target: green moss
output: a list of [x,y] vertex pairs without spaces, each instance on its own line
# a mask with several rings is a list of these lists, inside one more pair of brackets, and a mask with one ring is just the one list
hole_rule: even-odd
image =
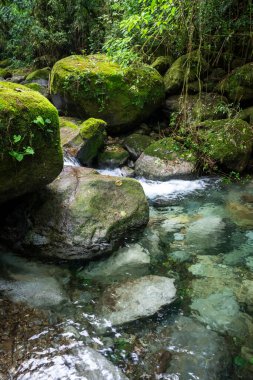
[[174,62],[174,58],[170,56],[158,56],[155,61],[151,64],[151,68],[152,67],[158,71],[161,75],[164,75],[165,73],[173,63]]
[[200,55],[199,51],[194,51],[178,58],[172,65],[165,75],[164,79],[166,92],[170,94],[174,94],[179,93],[182,89],[185,81],[192,82],[199,79],[208,69],[208,64],[204,58]]
[[[56,177],[61,170],[62,166],[62,153],[60,145],[59,126],[58,113],[54,106],[44,97],[38,93],[16,83],[0,82],[0,201],[25,193],[50,182]],[[20,163],[9,155],[11,151],[21,152],[28,146],[32,147],[34,151],[34,155],[26,155]],[[39,116],[44,120],[49,119],[50,123],[43,126],[33,122]],[[21,136],[16,143],[14,136]]]
[[108,124],[104,121],[100,119],[90,118],[81,124],[80,129],[80,134],[83,139],[89,139],[93,137],[98,134],[102,133],[105,134],[105,129],[107,125]]
[[129,153],[119,145],[111,145],[113,146],[108,146],[105,151],[101,152],[98,157],[98,162],[100,167],[109,167],[113,168],[118,167],[124,165],[127,160],[129,157]]
[[0,69],[0,77],[3,77],[1,78],[6,79],[12,77],[12,73],[9,69],[1,68]]
[[11,63],[12,63],[10,59],[6,58],[8,59],[1,60],[0,63],[0,68],[5,68],[11,65]]
[[67,102],[66,107],[82,117],[97,117],[102,119],[112,126],[128,126],[133,123],[146,117],[161,103],[164,97],[164,88],[162,78],[157,71],[148,66],[132,67],[124,70],[117,64],[110,61],[105,55],[96,55],[88,56],[73,56],[65,58],[57,62],[53,68],[51,76],[51,94],[61,94]]
[[201,152],[219,164],[226,166],[230,170],[242,171],[245,167],[249,158],[252,149],[253,139],[253,134],[252,129],[247,122],[239,119],[227,119],[223,120],[206,121],[198,125],[199,129],[197,133],[200,142],[199,147]]
[[251,125],[253,125],[253,107],[248,107],[248,108],[241,110],[237,115],[238,118],[242,120],[246,121]]
[[144,154],[147,155],[160,158],[160,159],[169,161],[178,158],[191,162],[195,162],[195,155],[189,150],[184,149],[184,147],[180,144],[171,138],[165,138],[155,142],[145,149]]
[[230,100],[237,102],[240,101],[245,101],[253,98],[253,63],[249,63],[232,71],[224,80],[219,83],[217,88],[221,92],[226,94]]
[[103,120],[91,118],[83,122],[80,126],[80,135],[83,140],[83,144],[81,148],[78,153],[77,157],[83,165],[91,165],[101,149],[103,147],[106,136],[105,127],[106,129],[106,124]]
[[134,158],[138,158],[141,154],[153,141],[153,139],[152,138],[148,136],[135,133],[134,133],[125,138],[124,143],[124,145],[129,152]]
[[69,117],[60,117],[59,120],[60,128],[78,129],[79,129],[79,125],[81,124],[81,121],[77,119]]
[[26,80],[28,82],[30,82],[41,79],[48,80],[49,78],[50,73],[51,69],[48,67],[34,71],[27,75]]
[[37,83],[29,83],[24,85],[26,86],[26,87],[38,92],[44,96],[48,97],[48,91],[47,87],[41,85]]

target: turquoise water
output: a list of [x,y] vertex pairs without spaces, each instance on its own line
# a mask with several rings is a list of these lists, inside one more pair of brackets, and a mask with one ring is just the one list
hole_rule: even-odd
[[[38,312],[43,320],[43,328],[38,321],[38,314],[36,318],[38,327],[36,333],[27,331],[29,344],[17,343],[12,349],[16,350],[20,359],[12,364],[8,374],[3,374],[9,379],[81,379],[87,377],[77,375],[77,364],[74,371],[71,366],[75,360],[75,354],[71,354],[70,365],[59,361],[58,353],[77,345],[88,346],[105,356],[130,379],[212,380],[253,379],[252,365],[253,356],[253,183],[226,185],[216,178],[205,178],[193,181],[171,181],[162,183],[140,180],[150,203],[150,222],[146,229],[130,239],[126,238],[125,245],[110,257],[86,264],[81,262],[71,263],[62,262],[58,264],[26,259],[4,249],[0,257],[0,289],[3,299],[8,299],[17,304],[21,303]],[[177,292],[175,299],[151,315],[144,313],[138,320],[124,323],[115,326],[103,312],[104,295],[128,284],[150,276],[156,276],[173,279]],[[89,379],[113,379],[118,377],[101,372],[100,377],[90,375]],[[149,305],[152,297],[143,288],[143,295]],[[20,309],[19,323],[27,318]],[[31,326],[35,323],[31,315]]]

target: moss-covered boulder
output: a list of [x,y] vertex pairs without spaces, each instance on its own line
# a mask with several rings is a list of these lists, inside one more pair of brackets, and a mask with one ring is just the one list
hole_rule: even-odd
[[144,177],[153,180],[162,180],[160,181],[168,180],[172,178],[179,178],[185,176],[189,176],[193,174],[195,170],[196,158],[193,152],[186,149],[177,142],[171,138],[165,138],[155,142],[145,149],[143,154],[137,159],[135,166],[135,172],[137,176]]
[[188,122],[196,121],[213,120],[227,118],[229,113],[231,110],[228,105],[226,97],[220,95],[215,93],[203,93],[198,95],[189,95],[185,96],[175,95],[171,96],[166,99],[165,108],[165,112],[172,113],[174,112],[179,113],[183,113],[187,116]]
[[103,120],[91,118],[83,122],[77,119],[68,117],[60,117],[60,123],[61,143],[64,150],[70,156],[77,158],[83,165],[87,166],[91,165],[104,145],[105,140],[106,136],[106,128],[107,124]]
[[38,92],[44,96],[48,98],[49,96],[49,92],[48,87],[41,85],[38,83],[32,83],[34,82],[30,83],[24,84],[26,87]]
[[199,51],[194,51],[178,58],[172,65],[166,73],[164,79],[166,92],[171,95],[180,93],[182,89],[185,81],[192,82],[199,79],[208,69],[208,64],[206,60],[200,55]]
[[155,59],[155,61],[151,64],[151,68],[152,67],[158,71],[161,75],[164,75],[169,68],[173,63],[174,62],[174,58],[170,56],[160,56]]
[[108,124],[109,130],[113,132],[126,129],[149,116],[156,109],[161,105],[164,99],[164,88],[163,79],[157,71],[149,66],[133,66],[123,69],[117,64],[110,61],[106,56],[97,54],[89,56],[80,56],[74,55],[63,59],[57,62],[54,66],[51,75],[51,93],[54,104],[59,108],[66,109],[70,113],[74,114],[79,117],[92,117],[104,119]]
[[36,83],[44,85],[42,84],[48,83],[51,70],[49,67],[44,68],[40,69],[39,69],[32,72],[27,75],[25,80],[26,80],[27,83]]
[[129,157],[129,153],[121,146],[116,144],[112,144],[114,145],[107,146],[105,150],[98,155],[98,164],[100,168],[115,168],[123,166],[127,161]]
[[215,120],[224,118],[228,117],[229,110],[227,98],[215,93],[202,93],[204,94],[193,96],[191,98],[191,115],[193,119],[198,121],[211,120]]
[[124,146],[127,150],[132,158],[136,160],[150,144],[154,142],[154,141],[151,137],[146,135],[135,133],[133,133],[125,138],[124,142]]
[[251,154],[253,142],[253,131],[247,122],[239,119],[226,119],[222,120],[211,120],[198,124],[198,129],[197,133],[199,142],[199,149],[202,154],[207,157],[209,162],[212,161],[213,163],[226,170],[230,170],[238,172],[241,172],[245,169]]
[[81,148],[78,152],[77,157],[82,164],[87,166],[91,165],[94,160],[98,155],[100,151],[104,145],[105,139],[107,135],[106,132],[107,123],[100,119],[91,118],[83,122],[80,126],[80,135],[83,141]]
[[8,59],[1,60],[0,63],[0,68],[5,68],[11,65],[11,63],[12,63],[10,59],[6,58]]
[[25,193],[33,191],[53,181],[57,175],[61,172],[63,163],[62,152],[60,144],[58,113],[54,106],[45,98],[40,94],[29,89],[24,86],[6,82],[0,82],[0,202],[2,202]]
[[5,68],[0,68],[0,78],[7,79],[12,77],[12,73],[9,69]]
[[243,109],[239,112],[238,113],[236,116],[238,118],[247,122],[252,126],[253,126],[253,107],[250,107]]
[[[53,183],[45,190],[35,196],[33,201],[31,197],[12,214],[10,207],[6,212],[8,219],[15,226],[15,230],[22,229],[18,239],[4,219],[4,213],[0,216],[5,228],[0,229],[0,236],[12,241],[27,252],[37,253],[41,255],[72,260],[77,259],[89,259],[112,250],[125,237],[137,228],[147,224],[149,217],[149,207],[141,185],[136,180],[123,178],[99,175],[95,170],[81,167],[67,167]],[[23,219],[30,220],[29,224],[24,225]],[[21,213],[25,212],[26,217]],[[20,219],[20,224],[16,221]]]
[[217,88],[220,92],[225,94],[232,102],[247,101],[253,99],[253,62],[244,65],[241,67],[237,68],[230,73],[226,78],[219,83]]

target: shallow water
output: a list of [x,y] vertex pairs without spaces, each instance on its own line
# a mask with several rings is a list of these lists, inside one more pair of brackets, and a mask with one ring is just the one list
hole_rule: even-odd
[[[88,264],[62,262],[58,265],[17,257],[14,253],[5,251],[0,254],[0,289],[3,299],[11,300],[16,306],[21,302],[26,306],[11,314],[6,331],[12,338],[12,345],[1,347],[13,357],[9,365],[2,370],[3,378],[10,379],[115,379],[121,377],[104,363],[100,366],[91,359],[96,354],[88,349],[94,349],[123,371],[129,379],[214,380],[253,379],[252,365],[253,347],[253,184],[225,185],[217,178],[205,178],[190,181],[174,180],[162,183],[139,179],[150,202],[150,223],[145,229],[111,256]],[[146,276],[159,276],[174,279],[178,294],[173,302],[160,308],[158,312],[124,324],[113,325],[102,307],[105,292],[114,292],[118,285],[137,280]],[[19,324],[27,327],[26,333],[20,333],[17,324],[17,312]],[[91,364],[88,369],[81,366],[84,361]],[[114,170],[101,173],[119,175]],[[147,300],[150,295],[144,293]]]

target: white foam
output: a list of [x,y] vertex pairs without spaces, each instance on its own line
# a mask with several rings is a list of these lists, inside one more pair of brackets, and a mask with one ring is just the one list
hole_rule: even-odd
[[164,182],[147,180],[140,177],[139,181],[141,184],[147,197],[152,200],[158,198],[171,199],[188,194],[195,191],[205,189],[210,183],[209,179],[187,180],[172,180]]
[[75,157],[68,155],[65,152],[64,157],[64,166],[73,166],[77,167],[81,166],[79,162]]
[[109,169],[101,169],[97,170],[100,174],[104,175],[113,176],[122,177],[124,176],[122,170],[119,168],[111,169],[107,168]]

